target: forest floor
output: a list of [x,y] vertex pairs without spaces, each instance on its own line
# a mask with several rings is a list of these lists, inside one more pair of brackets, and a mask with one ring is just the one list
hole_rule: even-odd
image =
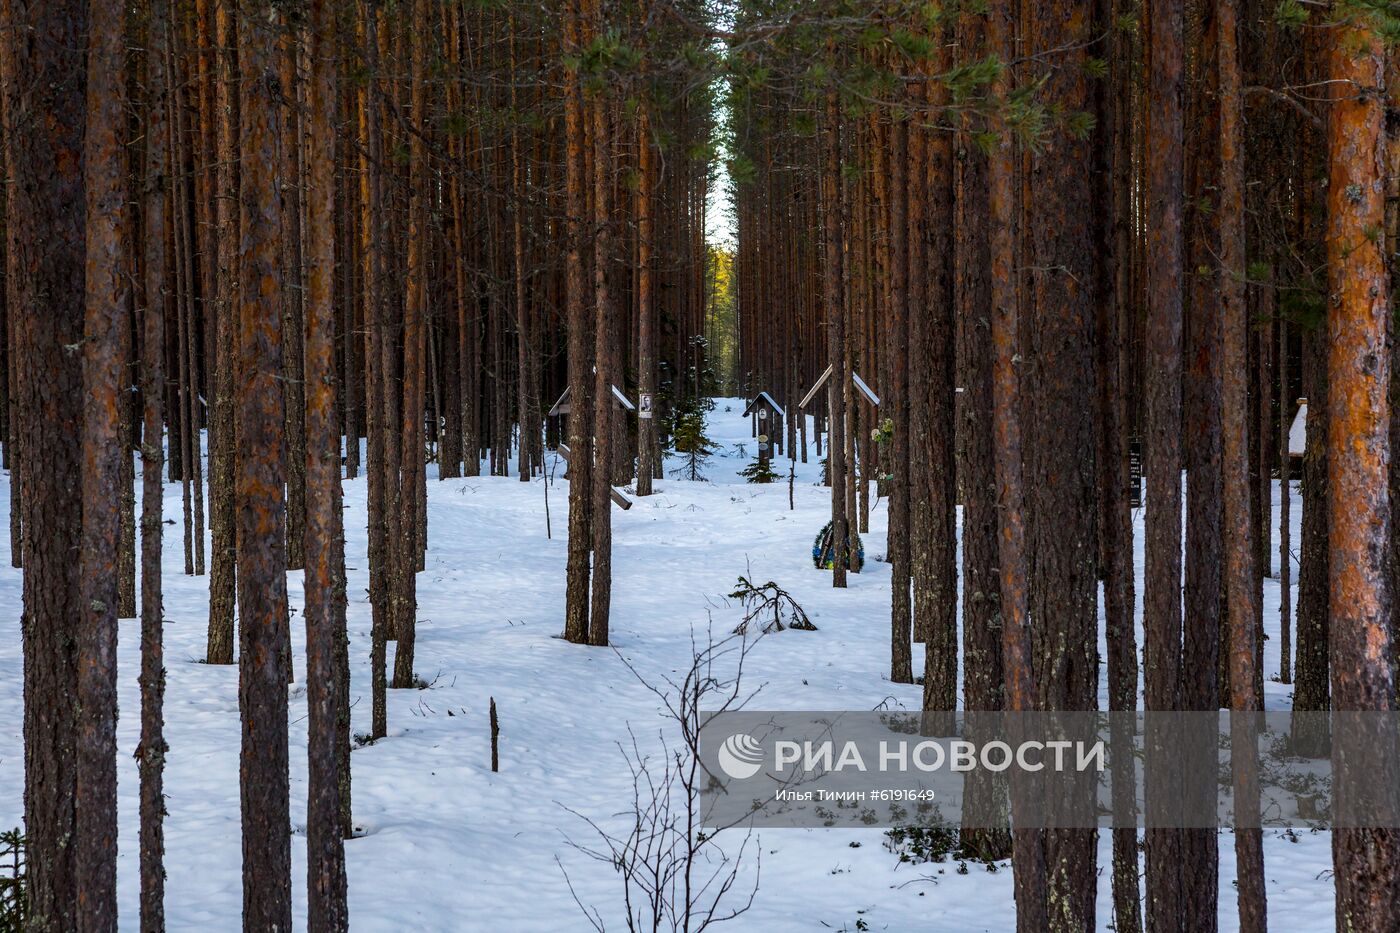
[[[633,730],[645,748],[668,726],[657,699],[628,668],[652,684],[685,675],[694,642],[727,635],[743,615],[728,595],[741,574],[789,589],[819,629],[764,636],[746,657],[744,684],[761,690],[753,708],[810,710],[920,707],[920,687],[889,682],[889,566],[884,562],[885,508],[877,502],[866,534],[867,568],[840,591],[810,562],[812,540],[829,516],[829,491],[817,485],[819,457],[798,464],[790,511],[786,456],[774,459],[783,482],[750,486],[738,475],[757,450],[740,399],[718,399],[707,429],[720,448],[696,483],[668,477],[629,511],[614,510],[612,648],[581,647],[562,641],[568,485],[487,476],[438,482],[430,464],[427,567],[418,579],[417,671],[428,687],[388,693],[389,736],[352,754],[354,817],[362,835],[347,843],[351,918],[355,930],[573,931],[590,928],[572,893],[616,928],[624,928],[620,882],[611,868],[571,846],[595,841],[584,817],[605,823],[632,804],[631,780],[619,746]],[[167,668],[167,913],[171,930],[237,930],[241,904],[237,668],[204,665],[208,578],[184,577],[179,524],[167,525],[164,568]],[[972,864],[903,864],[885,846],[881,829],[777,829],[761,832],[741,871],[740,892],[762,862],[758,893],[748,914],[719,928],[748,931],[873,930],[1003,931],[1013,929],[1012,873]],[[1275,931],[1333,929],[1330,841],[1327,833],[1265,834],[1268,906]],[[10,565],[7,536],[0,537],[0,829],[22,822],[21,576]],[[120,638],[120,901],[124,926],[137,926],[137,845],[138,625],[123,619]],[[370,609],[366,594],[365,479],[345,483],[354,733],[369,732]],[[297,683],[290,688],[293,883],[298,917],[305,917],[306,719],[302,572],[288,574]],[[1221,834],[1221,930],[1235,929],[1232,839]],[[1266,580],[1266,677],[1278,676],[1278,584]],[[1109,836],[1100,834],[1098,926],[1110,930]],[[489,699],[499,708],[501,771],[490,772]],[[1271,680],[1266,687],[1268,709],[1288,709],[1290,689]],[[180,520],[180,486],[166,485],[165,515]],[[1140,594],[1142,514],[1136,524]],[[1302,511],[1295,496],[1293,541]]]

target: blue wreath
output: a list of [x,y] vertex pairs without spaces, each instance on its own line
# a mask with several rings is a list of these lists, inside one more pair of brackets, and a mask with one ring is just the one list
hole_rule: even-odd
[[[811,552],[814,565],[818,570],[829,570],[833,568],[835,547],[830,543],[834,535],[832,522],[828,522],[816,536]],[[847,540],[843,555],[846,559],[846,567],[853,572],[859,573],[864,563],[865,553],[862,541],[858,533],[848,530]],[[851,544],[854,538],[854,560],[851,560]]]

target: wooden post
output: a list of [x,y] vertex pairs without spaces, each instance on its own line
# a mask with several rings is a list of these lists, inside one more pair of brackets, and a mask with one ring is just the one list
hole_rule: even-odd
[[496,705],[493,696],[490,700],[489,712],[490,724],[491,758],[491,769],[493,773],[499,772],[499,725]]

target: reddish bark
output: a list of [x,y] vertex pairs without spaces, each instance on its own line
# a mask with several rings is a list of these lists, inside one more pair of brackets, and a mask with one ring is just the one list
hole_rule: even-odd
[[[583,250],[586,209],[584,138],[584,110],[577,63],[571,58],[565,61],[565,155],[567,230],[566,279],[567,302],[569,413],[567,417],[567,434],[570,451],[569,480],[569,515],[566,605],[564,637],[573,643],[589,642],[589,598],[593,443],[592,377]],[[569,0],[565,14],[564,46],[577,55],[582,42],[579,6],[580,0]]]
[[[1396,702],[1390,595],[1387,585],[1387,544],[1391,523],[1388,499],[1390,357],[1384,342],[1391,313],[1384,250],[1384,53],[1379,39],[1359,18],[1331,28],[1330,77],[1337,87],[1329,127],[1329,179],[1327,188],[1329,313],[1328,490],[1330,517],[1331,686],[1334,710],[1393,712]],[[1400,892],[1400,832],[1393,828],[1337,828],[1333,840],[1337,929],[1365,933],[1393,929]],[[1389,773],[1400,752],[1392,716],[1362,741],[1353,729],[1347,741],[1333,740],[1335,806],[1345,808],[1366,789],[1395,813],[1397,788],[1373,788],[1376,775]]]
[[[1181,708],[1210,712],[1228,706],[1228,643],[1222,583],[1224,565],[1221,426],[1222,340],[1217,277],[1203,272],[1215,268],[1219,251],[1219,177],[1218,30],[1213,6],[1205,5],[1191,23],[1192,44],[1197,51],[1190,89],[1188,125],[1194,128],[1187,153],[1187,266],[1197,272],[1184,280],[1189,290],[1189,307],[1186,313],[1183,403],[1183,452],[1186,481],[1185,610],[1182,635]],[[1218,834],[1210,829],[1192,828],[1181,831],[1182,924],[1209,933],[1217,929],[1219,907]]]
[[1228,611],[1231,719],[1237,891],[1240,928],[1243,933],[1262,933],[1267,927],[1262,839],[1259,827],[1259,780],[1256,754],[1258,725],[1251,714],[1263,708],[1256,694],[1256,618],[1259,612],[1253,518],[1251,512],[1248,380],[1248,310],[1245,303],[1244,194],[1241,81],[1237,34],[1237,0],[1215,0],[1220,88],[1219,189],[1220,260],[1219,281],[1221,332],[1222,408],[1225,577]]
[[[1183,260],[1182,237],[1183,170],[1183,5],[1181,0],[1161,0],[1148,17],[1146,284],[1146,438],[1144,446],[1147,520],[1145,549],[1144,636],[1145,708],[1151,712],[1179,709],[1182,625],[1181,432],[1182,310]],[[1148,928],[1158,931],[1180,930],[1183,923],[1181,837],[1177,830],[1157,829],[1146,831],[1147,911]],[[1155,748],[1148,748],[1147,804],[1174,811],[1169,799],[1175,792],[1170,759]]]
[[241,781],[243,856],[243,918],[245,930],[290,930],[291,924],[287,692],[284,640],[287,612],[284,466],[281,320],[282,302],[280,197],[276,180],[282,92],[279,77],[278,18],[270,0],[243,5],[239,40],[240,116],[239,155],[240,163],[236,389],[238,436],[236,487],[238,612],[240,640],[239,695],[242,720]]
[[169,4],[164,0],[151,0],[147,24],[146,137],[144,192],[144,295],[141,374],[143,392],[141,554],[141,738],[137,753],[140,779],[140,876],[141,929],[149,931],[164,930],[164,821],[163,768],[167,747],[163,734],[163,703],[165,686],[161,565],[162,543],[162,471],[166,339],[165,322],[173,284],[166,248],[166,206],[171,192],[169,99]]
[[388,526],[389,500],[386,433],[392,421],[386,419],[382,400],[389,390],[382,358],[383,331],[384,245],[381,137],[377,88],[379,5],[367,2],[362,5],[356,33],[364,51],[369,78],[361,85],[357,98],[360,147],[360,209],[361,215],[363,312],[366,325],[365,354],[367,372],[366,383],[368,538],[371,609],[371,736],[378,739],[387,733],[386,664],[391,584]]
[[343,677],[337,658],[344,617],[337,618],[337,601],[345,597],[344,553],[336,544],[344,534],[337,492],[340,480],[334,354],[333,278],[335,269],[334,204],[336,65],[334,8],[331,0],[313,0],[310,11],[310,58],[307,215],[307,282],[304,361],[306,449],[305,597],[308,723],[308,793],[307,816],[308,890],[308,930],[330,932],[347,930],[346,873],[342,826],[341,732]]
[[[955,412],[956,330],[953,275],[954,239],[953,134],[941,123],[927,133],[921,165],[925,167],[922,195],[925,235],[921,237],[923,290],[922,308],[911,314],[910,334],[909,423],[911,473],[918,478],[912,487],[913,528],[914,630],[925,643],[925,677],[923,708],[951,712],[956,706],[958,661],[955,509],[958,497],[955,452]],[[938,120],[952,101],[942,81],[932,80],[925,85],[928,118]],[[946,51],[937,53],[930,68],[940,74],[950,63]],[[948,40],[941,38],[935,41],[940,51]]]
[[305,458],[303,334],[305,271],[302,238],[303,181],[301,165],[301,130],[298,87],[298,41],[294,31],[288,28],[280,38],[279,67],[284,96],[282,119],[284,128],[279,144],[279,179],[282,225],[282,269],[288,286],[283,289],[284,381],[284,394],[287,491],[287,542],[288,570],[304,569],[305,485]]
[[78,640],[87,618],[81,609],[78,560],[82,536],[79,444],[54,442],[54,438],[78,438],[84,433],[82,358],[66,349],[82,343],[85,218],[83,166],[86,70],[82,67],[88,35],[87,3],[46,0],[4,0],[4,23],[7,135],[26,142],[10,146],[8,217],[25,219],[21,224],[7,223],[12,251],[8,267],[16,307],[34,307],[34,313],[13,315],[19,447],[22,451],[23,596],[25,825],[27,836],[29,928],[58,933],[78,927],[75,831],[78,710]]
[[[1101,151],[1101,196],[1111,208],[1099,224],[1102,253],[1109,258],[1109,273],[1099,278],[1098,363],[1098,402],[1100,414],[1100,501],[1108,707],[1117,713],[1136,711],[1138,704],[1138,661],[1135,625],[1134,534],[1129,489],[1132,482],[1129,454],[1132,287],[1132,124],[1134,60],[1131,37],[1115,28],[1108,33],[1109,84],[1101,90],[1099,108],[1106,117],[1108,152]],[[1138,831],[1124,819],[1136,814],[1137,767],[1134,754],[1114,753],[1110,762],[1113,809],[1117,826],[1112,830],[1113,923],[1118,933],[1138,933],[1143,928],[1139,879]],[[1131,728],[1118,721],[1112,745],[1121,750],[1132,740]],[[1117,22],[1127,5],[1117,0],[1106,11],[1111,22]]]
[[653,261],[654,249],[655,165],[648,101],[642,101],[638,122],[638,186],[637,190],[638,260],[637,294],[638,314],[638,395],[653,399],[653,413],[638,420],[637,496],[642,497],[651,495],[653,490],[653,475],[659,464],[654,400],[656,391],[656,316]]
[[122,502],[131,491],[122,462],[130,463],[122,409],[127,403],[124,379],[127,349],[129,288],[125,265],[126,195],[124,172],[124,4],[118,0],[99,0],[90,4],[84,185],[86,197],[86,305],[83,336],[82,533],[80,550],[81,608],[78,635],[78,704],[82,711],[77,738],[75,864],[78,930],[115,930],[117,925],[116,880],[117,798],[116,760],[118,579]]
[[[616,405],[610,388],[615,384],[615,300],[611,282],[612,277],[614,220],[611,214],[613,155],[608,93],[598,89],[591,100],[593,193],[592,210],[593,267],[595,312],[594,339],[593,438],[594,456],[592,479],[591,531],[593,555],[588,643],[607,646],[609,637],[612,550],[611,507],[614,459],[624,453],[615,442]],[[602,4],[591,2],[592,14],[597,18]],[[598,19],[594,26],[601,34],[604,24]]]
[[[410,135],[410,183],[404,299],[401,430],[398,548],[393,618],[396,643],[393,688],[412,688],[416,627],[416,573],[419,561],[420,541],[419,500],[425,491],[424,420],[424,393],[427,286],[428,191],[427,156],[423,133],[427,88],[424,76],[426,51],[424,28],[411,28],[411,125],[419,129]],[[426,0],[415,0],[413,22],[427,26]]]
[[[1003,709],[1003,673],[1001,640],[997,494],[993,378],[994,353],[988,312],[992,291],[989,248],[988,160],[967,131],[976,125],[968,114],[958,141],[954,295],[959,346],[960,380],[966,392],[959,412],[957,466],[963,494],[962,591],[964,710],[993,712]],[[964,777],[964,812],[1006,816],[1006,779],[976,768]],[[964,827],[959,840],[971,855],[1002,859],[1010,854],[1011,835],[1003,829]],[[966,14],[959,25],[959,38],[978,54],[982,54],[983,18]]]
[[[881,384],[885,390],[880,414],[890,419],[894,431],[881,472],[890,477],[887,553],[891,566],[891,682],[913,683],[911,639],[913,624],[910,569],[910,484],[908,394],[909,384],[909,313],[924,314],[924,308],[912,305],[908,286],[910,265],[907,244],[910,232],[906,208],[911,206],[907,183],[922,163],[916,161],[913,173],[907,172],[910,152],[907,142],[910,135],[921,136],[922,130],[897,117],[891,120],[886,131],[887,148],[879,138],[874,140],[876,167],[872,186],[885,192],[889,247],[888,287],[886,317],[885,373]],[[882,149],[887,149],[889,171],[882,171]],[[928,670],[925,674],[925,696],[929,693],[930,679]],[[944,734],[929,722],[936,735]]]
[[[1021,378],[1018,368],[1020,319],[1016,217],[1018,155],[1013,146],[1012,132],[1003,117],[993,121],[998,136],[988,159],[993,368],[994,438],[995,471],[997,487],[1000,587],[1005,709],[1014,713],[1035,710],[1037,697],[1028,616],[1028,570],[1026,545]],[[1024,816],[1032,802],[1022,774],[1011,775],[1011,808],[1013,831],[1013,867],[1018,933],[1038,933],[1047,927],[1046,864],[1042,830],[1027,825]],[[1009,14],[1010,1],[995,5],[987,26],[988,51],[1004,62],[1015,57]],[[1004,98],[1011,88],[1011,76],[1004,71],[993,85],[994,95]]]
[[828,434],[827,471],[831,487],[833,551],[839,556],[833,561],[832,582],[834,587],[845,588],[847,574],[846,561],[842,555],[850,534],[847,492],[845,428],[848,408],[845,389],[849,382],[846,349],[841,202],[841,122],[838,93],[834,88],[826,92],[823,122],[823,158],[821,199],[825,256],[822,301],[825,318],[827,353],[832,372],[827,382]]
[[236,521],[234,495],[236,447],[237,441],[234,396],[236,310],[234,306],[238,231],[238,113],[234,15],[228,3],[215,3],[216,106],[217,111],[215,203],[217,255],[216,299],[213,311],[214,333],[212,412],[210,428],[209,522],[211,535],[210,605],[207,662],[213,664],[231,664],[234,660],[236,565]]
[[1279,569],[1280,683],[1292,684],[1292,556],[1290,552],[1292,487],[1291,482],[1292,457],[1289,448],[1289,434],[1293,413],[1289,391],[1289,327],[1287,319],[1280,315],[1278,323],[1278,359],[1279,407],[1277,448],[1278,452],[1280,498],[1279,515]]

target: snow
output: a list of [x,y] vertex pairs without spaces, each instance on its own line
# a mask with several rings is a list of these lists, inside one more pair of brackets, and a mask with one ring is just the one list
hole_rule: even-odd
[[[746,485],[738,473],[757,453],[742,399],[718,399],[708,430],[721,449],[705,471],[709,482],[659,481],[656,495],[614,512],[612,649],[562,642],[567,483],[484,477],[439,481],[430,465],[428,567],[419,576],[418,672],[431,686],[388,693],[389,737],[352,753],[355,820],[363,835],[347,843],[351,918],[355,930],[571,931],[589,929],[564,879],[616,929],[622,922],[619,882],[609,866],[592,861],[568,843],[592,843],[588,826],[564,808],[605,824],[631,803],[630,780],[618,745],[632,728],[645,745],[667,726],[657,699],[626,669],[628,663],[651,682],[684,675],[694,639],[730,631],[742,615],[725,597],[741,574],[790,589],[819,629],[765,636],[747,657],[745,684],[762,688],[755,709],[918,708],[921,688],[888,681],[889,566],[884,561],[884,504],[872,509],[865,570],[840,591],[810,563],[811,540],[829,517],[829,491],[817,485],[819,456],[797,465],[791,512],[787,484]],[[164,569],[167,661],[167,911],[171,930],[238,930],[240,875],[237,668],[203,665],[208,578],[184,577],[179,524],[167,526]],[[1002,931],[1013,928],[1011,871],[944,865],[903,866],[884,848],[882,830],[785,829],[760,833],[761,883],[751,911],[723,928],[743,931],[880,930]],[[1265,842],[1269,905],[1275,929],[1324,930],[1333,926],[1329,836],[1268,833]],[[8,537],[0,537],[0,817],[3,828],[22,821],[21,573],[9,566]],[[119,894],[124,927],[136,928],[138,909],[137,822],[138,628],[123,619],[120,638],[119,805]],[[369,731],[369,607],[366,595],[365,480],[345,483],[354,733]],[[306,702],[300,681],[289,689],[295,916],[305,917]],[[1232,839],[1221,834],[1221,930],[1235,930]],[[297,678],[305,674],[302,573],[288,574]],[[1267,677],[1278,674],[1278,586],[1265,582]],[[494,696],[501,722],[501,772],[491,773],[487,705]],[[1107,930],[1112,918],[1109,876],[1101,870],[1097,922]],[[1289,687],[1266,683],[1267,708],[1288,709]],[[165,516],[180,520],[180,487],[166,485]],[[1099,865],[1109,863],[1109,837],[1101,833]],[[773,469],[785,475],[789,460],[775,455]],[[1295,497],[1294,542],[1302,509]],[[1136,517],[1141,575],[1141,511]]]
[[1299,398],[1298,403],[1298,408],[1289,429],[1288,438],[1288,448],[1291,456],[1300,457],[1304,455],[1306,444],[1307,402],[1306,398]]

